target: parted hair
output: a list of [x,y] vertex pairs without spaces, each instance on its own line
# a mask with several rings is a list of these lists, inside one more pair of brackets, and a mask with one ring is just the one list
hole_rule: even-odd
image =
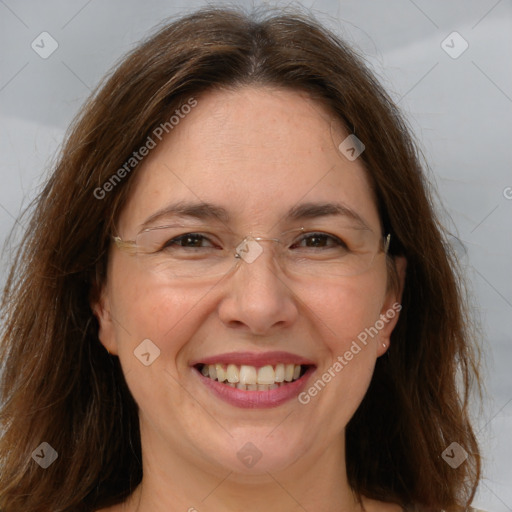
[[[132,187],[137,165],[101,198],[97,192],[147,139],[148,135],[191,97],[198,98],[209,90],[250,86],[270,86],[302,91],[327,106],[349,133],[355,133],[366,146],[360,157],[374,190],[384,232],[391,233],[389,265],[398,254],[408,259],[401,313],[386,356],[378,358],[369,390],[346,429],[346,460],[349,483],[357,495],[396,503],[421,511],[464,510],[473,499],[480,476],[480,454],[468,412],[474,389],[480,390],[479,354],[464,281],[447,242],[447,233],[434,209],[431,188],[421,153],[404,118],[357,52],[313,17],[298,11],[262,9],[247,13],[237,8],[208,7],[169,22],[129,53],[97,87],[72,124],[47,182],[25,213],[26,229],[14,252],[2,300],[0,418],[0,510],[4,512],[91,511],[122,502],[142,480],[141,446],[137,406],[126,384],[118,358],[108,353],[98,340],[98,323],[91,308],[105,282],[112,229]],[[58,451],[58,459],[44,470],[30,456],[43,441]],[[456,469],[443,461],[442,452],[455,440],[470,456]]]

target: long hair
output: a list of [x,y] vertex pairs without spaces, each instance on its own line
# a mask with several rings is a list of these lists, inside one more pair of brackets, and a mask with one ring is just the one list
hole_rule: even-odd
[[[471,503],[480,475],[480,455],[468,413],[470,389],[479,382],[478,362],[463,284],[446,242],[445,231],[436,216],[417,146],[395,105],[354,50],[307,15],[284,11],[247,14],[236,9],[206,8],[169,23],[131,52],[94,92],[70,128],[58,161],[46,185],[27,213],[27,228],[15,256],[3,295],[0,357],[1,373],[0,509],[4,512],[89,511],[124,501],[142,479],[141,449],[137,407],[126,385],[118,358],[107,353],[98,340],[98,325],[91,308],[106,277],[110,233],[131,189],[138,165],[118,172],[157,127],[186,102],[212,89],[265,85],[304,91],[324,105],[367,146],[361,157],[374,189],[384,230],[392,234],[390,257],[405,255],[408,263],[400,317],[387,355],[378,359],[368,392],[346,429],[346,458],[349,483],[357,494],[427,511],[458,510]],[[32,453],[45,441],[59,453],[57,461],[44,470],[33,460]],[[468,460],[454,469],[441,455],[455,441],[468,453]]]

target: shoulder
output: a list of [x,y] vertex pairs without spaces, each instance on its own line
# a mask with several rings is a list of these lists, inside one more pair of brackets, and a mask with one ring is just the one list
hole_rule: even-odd
[[[492,512],[483,509],[471,507],[469,507],[463,512]],[[447,512],[443,510],[442,510],[441,512]]]
[[471,507],[468,507],[465,512],[492,512],[483,509]]
[[[403,508],[399,505],[395,503],[390,503],[373,500],[364,499],[363,502],[367,512],[419,512],[416,506]],[[463,512],[491,512],[493,511],[470,507]],[[444,509],[439,512],[446,512]]]
[[362,501],[365,512],[403,512],[403,508],[397,503],[386,502],[368,498],[362,495]]

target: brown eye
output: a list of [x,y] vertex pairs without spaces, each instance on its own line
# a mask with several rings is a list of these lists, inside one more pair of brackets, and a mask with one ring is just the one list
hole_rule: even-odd
[[310,247],[324,247],[328,244],[328,240],[326,236],[312,235],[313,236],[309,236],[304,240],[307,242],[307,246]]
[[294,244],[294,246],[300,245],[300,247],[313,248],[336,248],[340,247],[348,249],[347,245],[340,239],[334,236],[323,233],[311,233],[303,236],[298,243]]
[[[168,248],[182,247],[187,248],[192,248],[213,247],[208,238],[200,234],[194,233],[188,233],[174,238],[168,241],[164,244],[163,249]],[[205,241],[210,245],[202,245]]]

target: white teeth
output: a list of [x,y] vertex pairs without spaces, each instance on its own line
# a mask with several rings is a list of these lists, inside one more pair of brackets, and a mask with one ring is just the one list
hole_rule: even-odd
[[226,379],[226,372],[220,364],[216,364],[215,367],[216,371],[217,379],[219,382],[224,382]]
[[275,372],[275,382],[283,382],[285,377],[285,365],[281,363],[280,363],[276,365]]
[[233,364],[230,364],[227,366],[226,377],[229,383],[238,383],[239,381],[239,371],[237,366]]
[[301,365],[279,363],[274,366],[270,365],[266,365],[258,368],[248,365],[241,365],[240,367],[234,364],[225,365],[218,363],[201,366],[201,375],[239,389],[253,391],[266,391],[270,389],[275,389],[280,386],[298,379],[301,373]]
[[290,382],[293,380],[294,370],[295,365],[291,364],[287,364],[285,367],[285,375],[284,380],[288,382]]
[[240,382],[244,384],[256,384],[257,382],[257,375],[256,368],[252,366],[242,365],[240,368],[239,379],[240,377]]
[[[257,374],[257,380],[258,384],[273,384],[275,381],[275,372],[272,366],[268,365],[259,368]],[[300,366],[298,366],[299,370],[300,372]]]

